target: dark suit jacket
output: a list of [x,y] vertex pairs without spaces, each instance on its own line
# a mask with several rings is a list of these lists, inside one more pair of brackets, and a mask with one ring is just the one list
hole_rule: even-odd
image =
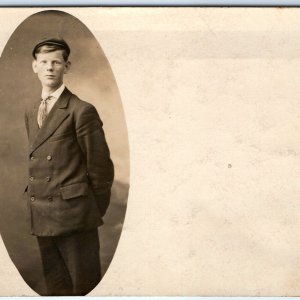
[[43,126],[40,130],[37,123],[37,116],[40,100],[32,108],[25,113],[25,121],[29,142],[29,178],[27,192],[27,198],[31,227],[31,233],[38,236],[49,236],[66,235],[73,232],[89,230],[103,224],[102,218],[106,211],[110,200],[110,192],[114,175],[113,165],[102,127],[102,123],[96,110],[91,104],[81,100],[66,88],[51,110]]

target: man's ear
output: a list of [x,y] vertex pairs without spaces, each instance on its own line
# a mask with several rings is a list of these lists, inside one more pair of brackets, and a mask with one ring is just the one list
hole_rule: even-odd
[[69,71],[71,67],[71,63],[72,62],[68,61],[65,63],[65,67],[64,74],[67,74]]
[[38,61],[34,60],[32,62],[32,68],[34,73],[37,73],[37,62]]

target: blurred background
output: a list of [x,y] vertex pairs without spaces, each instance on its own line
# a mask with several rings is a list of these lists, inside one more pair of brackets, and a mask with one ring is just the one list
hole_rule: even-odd
[[115,252],[121,233],[125,215],[129,188],[129,156],[128,137],[123,109],[116,81],[108,61],[99,44],[87,27],[74,17],[64,12],[50,10],[34,14],[21,23],[10,38],[3,51],[0,61],[0,140],[0,163],[1,167],[0,180],[0,231],[6,247],[13,262],[28,285],[39,294],[43,294],[45,287],[43,279],[40,256],[35,236],[31,236],[27,219],[26,204],[22,195],[27,183],[27,163],[28,147],[24,121],[24,115],[25,107],[40,97],[41,91],[40,82],[31,69],[33,47],[43,38],[61,36],[66,40],[71,49],[70,60],[72,64],[71,71],[65,77],[65,85],[80,98],[91,103],[96,107],[103,122],[107,141],[115,168],[115,179],[112,190],[111,204],[104,219],[105,225],[99,229],[101,265],[103,275],[107,270]]

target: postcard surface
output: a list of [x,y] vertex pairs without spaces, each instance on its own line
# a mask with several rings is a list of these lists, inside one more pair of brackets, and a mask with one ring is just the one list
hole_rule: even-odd
[[0,9],[0,28],[1,174],[0,229],[2,238],[0,246],[0,296],[69,295],[114,296],[297,296],[300,292],[300,221],[299,217],[300,143],[300,85],[300,10],[296,8],[4,8]]

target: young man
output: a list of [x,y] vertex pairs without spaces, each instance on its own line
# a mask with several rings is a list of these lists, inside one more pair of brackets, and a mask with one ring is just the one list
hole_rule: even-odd
[[85,295],[99,283],[100,276],[99,245],[97,227],[103,224],[102,218],[106,212],[110,199],[110,192],[114,175],[114,169],[102,127],[102,123],[95,108],[90,104],[81,100],[67,89],[63,82],[63,77],[70,70],[71,64],[68,59],[70,52],[68,44],[62,39],[53,38],[42,41],[33,48],[33,71],[37,74],[42,86],[41,98],[25,113],[25,121],[29,142],[29,181],[27,190],[31,227],[31,234],[36,235],[40,249],[46,283],[48,291],[45,295]]

